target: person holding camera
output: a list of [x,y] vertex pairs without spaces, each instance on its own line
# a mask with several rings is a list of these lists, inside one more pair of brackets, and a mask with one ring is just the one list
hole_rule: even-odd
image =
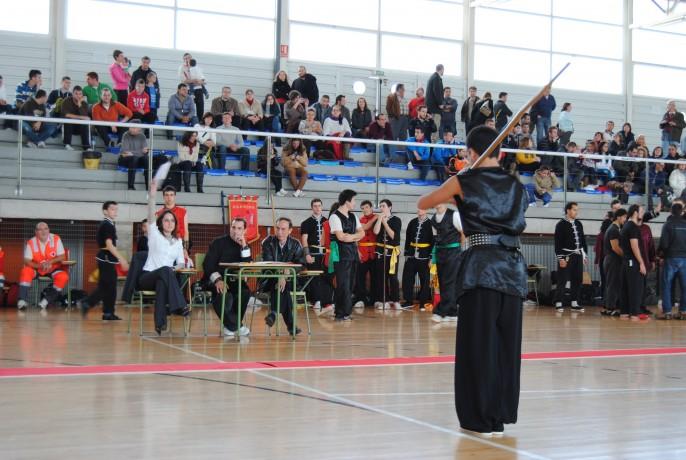
[[306,110],[307,100],[301,96],[299,92],[293,89],[289,94],[289,100],[285,105],[284,111],[286,122],[286,133],[298,133],[300,122],[306,118]]
[[288,143],[282,150],[282,157],[285,171],[289,178],[291,184],[294,189],[293,197],[299,197],[304,196],[303,189],[308,177],[308,173],[306,169],[308,162],[308,156],[304,145],[300,139],[290,139]]

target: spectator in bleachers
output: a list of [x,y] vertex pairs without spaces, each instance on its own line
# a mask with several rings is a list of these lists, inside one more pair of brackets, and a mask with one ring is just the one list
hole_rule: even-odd
[[213,128],[213,117],[210,112],[206,112],[202,118],[201,123],[195,125],[198,130],[198,142],[200,145],[200,150],[199,157],[204,157],[210,154],[213,150],[217,148],[217,140],[216,133],[207,130]]
[[541,159],[536,153],[526,153],[534,149],[531,146],[531,138],[527,137],[523,137],[520,141],[519,150],[516,154],[517,169],[521,172],[533,172],[539,169],[541,165]]
[[[267,94],[262,104],[263,116],[264,114],[263,123],[263,130],[267,132],[279,133],[283,132],[281,124],[281,109],[273,94]],[[275,140],[276,145],[280,147],[281,140],[278,136]]]
[[[26,146],[33,148],[46,148],[45,141],[53,135],[59,127],[59,125],[40,121],[22,121],[22,130],[27,139]],[[48,112],[46,105],[47,99],[47,95],[44,90],[39,89],[34,96],[30,97],[22,106],[19,112],[20,115],[47,118]]]
[[439,136],[443,138],[443,132],[446,128],[454,133],[456,132],[456,112],[458,105],[458,101],[451,97],[451,87],[445,87],[444,90],[442,104],[440,105],[441,111],[440,115]]
[[[540,140],[537,144],[537,149],[541,151],[556,152],[560,151],[560,142],[558,134],[558,130],[556,126],[549,126],[547,136]],[[542,164],[549,166],[552,171],[559,175],[562,175],[564,171],[564,161],[562,157],[545,155],[542,160]]]
[[317,79],[312,74],[308,73],[305,67],[301,65],[298,69],[298,78],[293,81],[292,85],[292,89],[298,91],[302,98],[305,99],[304,103],[305,107],[319,100],[319,89],[317,83]]
[[550,94],[550,89],[546,88],[543,93],[543,97],[534,104],[531,110],[531,116],[535,124],[537,139],[537,143],[545,137],[549,127],[552,125],[551,118],[552,113],[556,107],[555,97]]
[[[477,88],[474,86],[470,86],[468,90],[468,96],[464,102],[461,108],[461,120],[465,126],[465,137],[468,132],[471,125],[471,118],[474,108],[479,101],[477,94]],[[523,119],[521,122],[524,123]]]
[[560,140],[561,145],[567,145],[571,138],[571,136],[574,132],[574,126],[573,119],[571,113],[573,108],[571,102],[565,102],[562,107],[562,109],[558,121],[558,125]]
[[[135,127],[128,130],[122,137],[122,143],[120,152],[118,158],[118,166],[126,168],[128,174],[127,179],[128,190],[135,190],[135,176],[137,168],[143,168],[148,169],[148,160],[147,156],[149,152],[147,140],[140,127]],[[144,172],[144,176],[147,190],[148,174]],[[139,120],[131,120],[133,122]],[[153,167],[154,170],[158,169]],[[165,158],[160,156],[159,158]]]
[[[369,125],[368,136],[370,139],[385,140],[390,141],[394,140],[393,134],[390,123],[388,123],[387,117],[384,113],[380,113],[375,116],[375,120]],[[384,156],[383,160],[380,159],[385,166],[390,163],[392,159],[392,146],[385,144],[379,149],[383,152]],[[377,147],[373,144],[367,144],[366,147],[368,152],[374,152]]]
[[537,144],[531,132],[531,124],[529,123],[521,122],[521,133],[522,137],[527,137],[531,139],[531,144],[533,146],[531,147],[535,149]]
[[580,153],[580,147],[575,142],[571,141],[565,146],[566,153],[579,154],[577,158],[568,157],[567,166],[567,182],[566,187],[568,191],[576,191],[580,189],[582,176],[581,165],[582,161]]
[[134,90],[129,93],[127,99],[127,107],[131,110],[133,114],[132,118],[140,120],[145,123],[150,124],[155,123],[155,115],[151,112],[150,105],[150,99],[148,94],[145,90],[145,82],[141,78],[136,84]]
[[611,142],[615,134],[614,129],[615,125],[613,121],[610,120],[606,122],[606,127],[603,133],[602,132],[603,138],[603,140],[607,142]]
[[232,120],[233,116],[231,112],[225,112],[222,117],[222,125],[217,128],[230,132],[222,133],[216,135],[217,148],[215,151],[215,167],[219,169],[225,169],[225,154],[238,155],[240,159],[240,170],[249,171],[250,152],[248,148],[244,146],[243,137],[237,131],[239,130],[233,125]]
[[[635,137],[635,141],[629,144],[627,144],[627,150],[635,146],[635,147],[639,147],[640,146],[648,148],[645,138],[645,134],[640,134]],[[663,150],[664,152],[664,147]]]
[[8,113],[12,110],[12,106],[8,102],[7,98],[6,87],[2,76],[0,76],[0,113]]
[[372,123],[372,114],[367,105],[367,100],[363,97],[358,98],[356,107],[352,112],[351,121],[352,137],[359,138],[367,138],[369,125]]
[[487,91],[485,92],[483,97],[474,107],[473,111],[471,115],[471,121],[470,130],[477,126],[484,124],[486,121],[494,116],[494,105],[491,93]]
[[[418,111],[419,107],[425,105],[424,88],[420,87],[415,90],[415,97],[409,101],[408,108],[409,115],[410,119],[414,119],[418,117]],[[414,132],[411,128],[409,132]]]
[[611,143],[610,141],[608,150],[609,154],[614,156],[619,155],[623,155],[624,153],[626,144],[624,143],[624,139],[621,133],[616,133]]
[[[84,98],[81,86],[76,85],[73,90],[72,96],[65,99],[62,104],[61,109],[61,114],[63,118],[83,120],[90,120],[88,104]],[[85,150],[89,148],[89,127],[86,125],[77,125],[65,122],[63,130],[63,142],[66,150],[73,150],[71,143],[72,136],[74,132],[80,134],[82,148]]]
[[304,145],[300,139],[290,139],[282,150],[282,159],[285,171],[289,178],[291,184],[294,190],[293,197],[299,197],[304,196],[303,190],[308,178],[307,166],[308,164],[308,155]]
[[61,80],[61,87],[50,92],[48,96],[47,103],[48,110],[53,110],[58,103],[59,99],[63,100],[72,95],[71,90],[71,80],[69,76],[63,76]]
[[547,166],[543,166],[534,172],[534,183],[526,184],[526,188],[529,196],[529,207],[536,207],[536,199],[539,199],[543,201],[543,207],[549,207],[554,189],[559,187],[560,185],[559,181],[554,173]]
[[622,130],[618,134],[621,136],[623,145],[627,146],[631,144],[631,143],[635,141],[635,137],[632,131],[632,125],[626,121],[622,126]]
[[523,137],[522,132],[522,127],[521,123],[517,123],[512,130],[505,139],[503,143],[503,148],[509,148],[514,149],[518,148],[520,140]]
[[15,108],[19,111],[21,107],[30,97],[34,97],[42,84],[42,73],[40,70],[32,69],[29,73],[29,79],[18,85],[16,89]]
[[[407,166],[407,170],[414,170],[416,166],[419,169],[419,180],[426,180],[430,167],[430,147],[408,146],[406,152],[408,161]],[[414,136],[407,139],[407,142],[418,143],[428,143],[428,140],[423,129],[420,127],[415,127],[414,132]],[[429,120],[433,123],[432,119]]]
[[[338,106],[334,106],[331,115],[325,121],[323,127],[323,133],[325,136],[346,137],[351,137],[352,133],[348,122],[341,114],[340,108]],[[346,142],[333,141],[329,141],[329,144],[333,150],[335,158],[342,161],[351,159],[349,157],[350,143]]]
[[[444,73],[444,66],[441,64],[436,65],[436,70],[430,77],[427,82],[426,97],[424,104],[433,118],[436,127],[441,125],[441,115],[443,111],[444,99],[444,89],[442,77]],[[434,144],[438,137],[438,133],[431,135],[431,140]]]
[[395,85],[395,91],[391,92],[387,97],[386,104],[386,110],[390,123],[393,136],[393,140],[397,140],[404,141],[407,137],[409,124],[409,120],[408,116],[409,110],[408,104],[404,97],[405,91],[405,87],[401,82]]
[[422,130],[426,139],[430,139],[433,133],[437,132],[437,127],[432,117],[428,113],[427,106],[422,105],[417,108],[417,116],[411,119],[409,125],[409,132],[414,133],[417,128]]
[[[605,157],[601,160],[597,161],[595,165],[596,172],[596,176],[601,179],[604,184],[613,179],[615,175],[614,169],[612,165],[612,156],[609,150],[609,143],[605,141],[600,144],[600,151],[596,153]],[[615,137],[617,136],[615,133]]]
[[112,101],[118,102],[117,94],[114,91],[110,85],[99,81],[99,75],[95,72],[89,72],[86,76],[87,85],[83,89],[83,93],[86,98],[88,105],[92,106],[100,101],[102,91],[106,89],[109,90],[112,95]]
[[[664,271],[662,277],[662,313],[657,319],[672,320],[672,296],[675,277],[681,287],[686,286],[686,221],[683,216],[683,205],[680,203],[674,203],[671,208],[671,214],[662,228],[660,240],[660,247],[659,251],[664,259]],[[682,320],[686,319],[686,304],[682,301],[680,305],[680,309],[678,319]]]
[[204,113],[204,98],[206,95],[205,83],[206,83],[202,69],[197,64],[197,60],[196,62],[188,52],[183,55],[183,63],[179,68],[178,74],[180,81],[188,86],[189,90],[189,94],[194,101],[196,108],[196,114],[200,114]]
[[114,91],[117,96],[116,100],[124,103],[127,101],[129,84],[131,77],[128,71],[128,60],[121,50],[114,50],[113,54],[114,62],[109,67],[109,72],[112,79]]
[[686,194],[683,193],[686,189],[686,163],[679,163],[669,176],[669,184],[673,191],[674,197],[683,199],[686,198]]
[[316,110],[316,120],[318,121],[323,125],[324,121],[330,116],[332,108],[330,104],[330,99],[328,95],[323,95],[320,101],[311,106]]
[[217,97],[212,100],[210,112],[212,113],[215,118],[215,124],[220,125],[222,121],[223,114],[227,112],[232,112],[232,121],[236,127],[240,127],[240,110],[238,101],[231,96],[231,87],[227,86],[223,86],[221,96]]
[[[239,103],[239,108],[241,119],[241,130],[249,130],[262,131],[264,124],[263,117],[264,119],[261,103],[254,98],[254,92],[251,88],[245,91],[245,99]],[[244,140],[247,139],[247,135],[244,135]]]
[[280,70],[275,76],[272,85],[272,92],[276,100],[280,106],[281,111],[283,111],[284,105],[288,99],[288,95],[292,89],[288,79],[288,75],[284,70]]
[[343,95],[338,95],[335,100],[335,106],[337,106],[340,108],[341,114],[348,122],[349,123],[351,123],[351,113],[349,109],[346,107],[347,98]]
[[661,146],[657,146],[653,148],[652,154],[652,158],[655,159],[662,159],[663,157],[663,152]]
[[145,91],[147,93],[149,101],[149,106],[151,114],[151,118],[153,123],[157,121],[157,114],[160,107],[161,99],[161,95],[158,83],[157,74],[151,71],[147,74],[146,78]]
[[[276,148],[272,145],[272,150],[269,156],[269,161],[271,161],[270,178],[275,190],[275,194],[281,197],[289,195],[283,188],[282,184],[283,180],[283,175],[282,171],[278,169],[280,163],[280,159]],[[257,172],[260,174],[267,174],[267,142],[258,150],[257,157]]]
[[667,109],[660,122],[659,126],[661,130],[661,137],[663,150],[667,150],[668,145],[673,144],[680,145],[681,137],[683,129],[686,128],[686,123],[683,113],[678,111],[677,110],[675,101],[671,100],[667,104]]
[[588,142],[580,157],[581,162],[580,166],[582,178],[581,179],[581,187],[585,190],[594,190],[597,182],[596,175],[596,167],[598,160],[594,158],[590,158],[586,155],[595,155],[599,153],[596,150],[596,144],[592,142]]
[[[679,154],[678,150],[676,145],[672,144],[667,147],[667,154],[665,157],[666,160],[675,161],[681,160],[683,158]],[[676,163],[666,163],[666,171],[668,175],[676,168]]]
[[[198,123],[198,119],[196,113],[196,107],[191,96],[189,96],[189,90],[188,85],[184,83],[180,83],[177,87],[177,92],[170,97],[168,104],[167,125],[182,124],[188,126],[194,125]],[[173,133],[171,130],[166,131],[168,139],[172,139]]]
[[[449,148],[434,148],[434,149],[431,155],[431,163],[433,168],[436,173],[438,180],[442,183],[447,179],[448,167],[450,159],[457,154],[457,150]],[[456,145],[457,142],[452,131],[446,128],[442,134],[442,139],[438,141],[438,144],[451,145]]]
[[[132,111],[122,104],[113,100],[111,91],[105,88],[101,94],[101,101],[93,106],[92,111],[92,119],[95,121],[126,122],[130,120],[133,115]],[[125,129],[113,126],[109,127],[105,126],[95,126],[96,130],[103,141],[105,145],[114,146],[120,142]]]
[[293,89],[289,94],[289,100],[285,105],[284,114],[286,121],[286,133],[297,133],[301,121],[306,118],[305,114],[307,103],[307,99],[302,97],[299,91]]
[[199,156],[200,148],[200,144],[198,140],[198,132],[186,131],[177,146],[178,156],[178,166],[182,173],[183,184],[185,192],[190,192],[191,175],[193,171],[196,173],[196,184],[198,193],[203,193],[204,172],[202,163]]
[[598,151],[601,142],[604,142],[604,137],[603,133],[598,131],[599,132],[595,132],[594,136],[590,142],[594,144],[595,150],[596,151]]
[[653,195],[657,195],[660,201],[661,209],[668,209],[670,205],[670,201],[669,197],[672,195],[673,191],[668,183],[669,176],[665,172],[665,163],[651,163],[650,168],[649,177],[651,194],[648,197],[649,209],[653,208]]
[[[312,107],[307,109],[305,120],[301,120],[298,129],[298,133],[305,135],[315,135],[319,136],[323,135],[323,128],[320,122],[316,118],[316,110]],[[307,152],[310,152],[312,146],[314,145],[317,150],[322,149],[325,142],[321,141],[303,140]]]
[[[140,79],[146,82],[148,81],[148,75],[155,72],[150,68],[151,59],[147,56],[143,56],[141,59],[140,66],[135,70],[131,76],[129,83],[129,90],[132,91],[134,90],[136,82]],[[159,91],[159,84],[156,79],[154,85]]]
[[510,116],[514,115],[511,110],[507,105],[508,93],[506,92],[500,92],[498,101],[494,104],[495,120],[495,127],[499,132],[503,129],[508,122]]

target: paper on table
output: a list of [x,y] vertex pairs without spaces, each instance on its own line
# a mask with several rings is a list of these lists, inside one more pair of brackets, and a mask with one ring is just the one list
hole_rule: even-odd
[[171,162],[169,161],[160,166],[155,175],[154,178],[157,184],[161,184],[166,178],[169,172],[171,166]]

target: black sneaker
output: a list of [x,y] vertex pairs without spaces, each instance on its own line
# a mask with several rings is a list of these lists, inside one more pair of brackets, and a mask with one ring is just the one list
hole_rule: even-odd
[[275,313],[271,312],[265,318],[265,322],[269,327],[273,327],[274,324],[276,320],[276,316]]
[[293,336],[295,336],[301,334],[302,330],[300,328],[296,328],[294,333],[293,329],[291,328],[288,329],[290,335]]
[[571,312],[576,313],[581,313],[585,312],[585,311],[584,307],[580,306],[571,306]]
[[82,317],[86,316],[89,309],[91,308],[86,299],[85,298],[77,302],[78,307],[80,310]]
[[103,314],[102,316],[102,320],[105,321],[121,320],[122,319],[115,314]]

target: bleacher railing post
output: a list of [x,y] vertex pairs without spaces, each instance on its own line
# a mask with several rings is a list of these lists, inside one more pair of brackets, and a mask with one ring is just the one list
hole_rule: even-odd
[[[152,184],[153,172],[153,167],[154,145],[154,130],[151,125],[149,133],[150,135],[150,143],[148,153],[148,184]],[[134,168],[136,167],[134,164]],[[163,184],[159,184],[160,186]]]
[[271,162],[272,144],[272,140],[271,136],[267,136],[266,141],[266,165],[267,169],[266,186],[266,191],[267,205],[271,204],[271,192],[270,194],[271,186]]
[[563,185],[562,183],[563,189],[563,197],[565,205],[566,205],[567,201],[567,189],[568,171],[567,167],[568,161],[566,160],[568,160],[566,156],[564,156],[563,159]]
[[652,210],[652,188],[650,185],[650,164],[646,157],[645,166],[645,185],[646,207],[647,210]]
[[375,200],[375,204],[378,208],[379,202],[379,185],[380,177],[379,170],[380,154],[381,146],[378,142],[375,146]]
[[17,121],[18,127],[18,151],[17,180],[17,184],[15,190],[15,195],[20,196],[23,194],[22,185],[22,174],[23,140],[23,121],[19,120]]

